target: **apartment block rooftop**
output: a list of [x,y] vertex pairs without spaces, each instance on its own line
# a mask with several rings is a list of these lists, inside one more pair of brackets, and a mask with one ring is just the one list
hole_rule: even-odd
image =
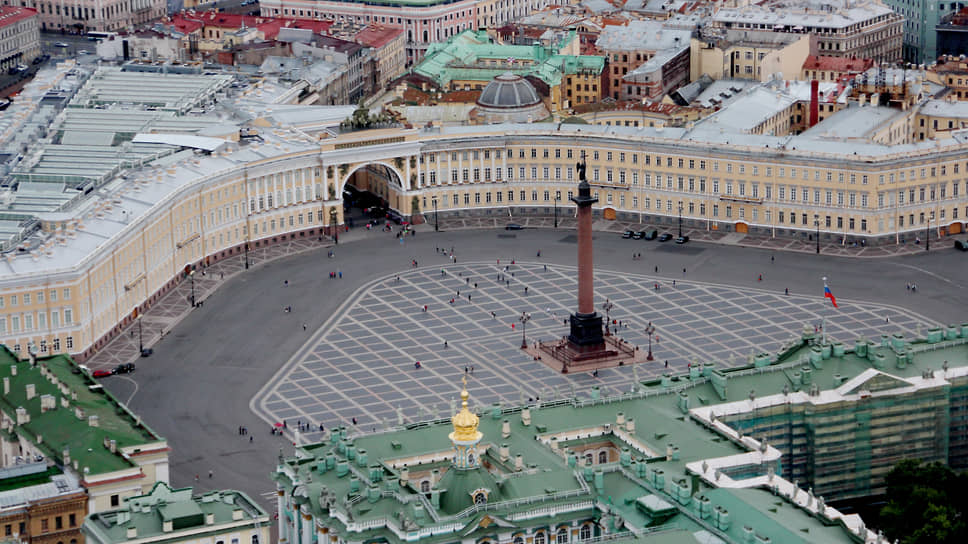
[[865,0],[858,2],[847,0],[774,0],[755,5],[747,5],[740,8],[724,7],[717,11],[712,19],[717,24],[732,28],[792,29],[817,28],[842,29],[893,13],[889,7],[875,0]]
[[91,514],[82,528],[88,541],[100,544],[118,544],[135,540],[139,542],[167,542],[181,538],[202,539],[252,526],[267,525],[269,521],[269,514],[243,492],[232,490],[216,490],[193,496],[191,487],[175,489],[160,481],[147,494],[129,498],[122,508]]
[[0,399],[0,410],[6,440],[26,440],[47,458],[85,478],[136,467],[129,455],[145,452],[167,450],[167,443],[116,399],[65,354],[23,361],[5,346],[0,346],[0,373],[3,377],[3,395]]

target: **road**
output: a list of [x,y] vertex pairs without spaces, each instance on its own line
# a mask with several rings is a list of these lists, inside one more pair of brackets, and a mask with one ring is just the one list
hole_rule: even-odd
[[[144,418],[149,425],[170,441],[172,482],[176,486],[192,485],[194,476],[214,469],[215,477],[194,484],[200,490],[225,487],[242,489],[274,508],[265,493],[273,491],[268,476],[280,451],[291,452],[291,445],[269,433],[266,425],[249,410],[250,399],[360,286],[372,280],[408,270],[412,258],[426,266],[441,265],[435,257],[435,247],[453,247],[460,262],[512,259],[532,260],[540,248],[542,262],[572,265],[576,261],[573,231],[524,230],[509,238],[504,231],[464,231],[435,233],[425,225],[403,245],[390,235],[373,230],[357,241],[336,246],[336,258],[328,259],[325,251],[315,251],[264,264],[229,279],[203,306],[194,310],[157,345],[151,359],[141,359],[136,374],[104,381],[108,388]],[[867,260],[693,243],[684,246],[623,239],[612,233],[595,233],[595,267],[614,272],[653,273],[654,267],[676,279],[686,267],[689,280],[769,290],[822,293],[821,277],[826,276],[838,299],[875,302],[907,308],[943,324],[965,321],[968,291],[960,275],[967,255],[950,249],[914,256]],[[342,282],[330,280],[328,273],[338,267],[344,274]],[[253,440],[238,435],[239,425],[248,425]],[[906,283],[918,283],[917,294],[906,290]],[[643,252],[642,260],[631,260],[632,252]],[[292,304],[291,316],[280,310]]]

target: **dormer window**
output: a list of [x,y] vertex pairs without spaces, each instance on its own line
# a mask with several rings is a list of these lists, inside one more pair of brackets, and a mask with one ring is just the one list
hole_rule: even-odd
[[485,505],[487,502],[487,498],[486,494],[482,492],[479,492],[474,495],[474,501],[475,505]]

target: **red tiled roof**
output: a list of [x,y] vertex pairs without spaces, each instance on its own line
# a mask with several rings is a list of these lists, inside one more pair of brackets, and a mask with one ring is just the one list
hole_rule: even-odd
[[325,33],[332,25],[333,21],[320,21],[309,19],[277,18],[215,12],[208,11],[191,15],[185,13],[173,14],[171,22],[177,30],[187,33],[202,27],[212,27],[235,30],[240,28],[244,25],[249,28],[254,27],[263,33],[266,39],[275,39],[281,28],[291,28],[310,29],[315,34]]
[[861,59],[844,57],[822,56],[811,55],[806,58],[802,69],[831,71],[844,73],[853,72],[859,73],[865,71],[875,65],[873,59]]
[[369,25],[354,36],[354,40],[361,45],[378,49],[381,48],[398,36],[404,33],[404,29],[400,27],[377,25]]
[[0,27],[7,26],[28,18],[37,15],[37,10],[31,8],[6,6],[0,6]]

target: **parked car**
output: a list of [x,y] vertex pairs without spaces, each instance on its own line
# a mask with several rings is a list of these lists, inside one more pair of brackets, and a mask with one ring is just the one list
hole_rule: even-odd
[[632,237],[634,233],[632,230],[625,230],[622,235],[622,238],[627,239],[632,238]]
[[109,370],[102,369],[98,369],[98,370],[93,371],[92,376],[95,378],[101,378],[108,377],[113,375],[113,372]]
[[522,225],[515,223],[509,223],[505,226],[506,230],[522,230],[524,227]]
[[658,237],[658,233],[657,230],[652,229],[654,230],[646,231],[644,238],[646,240],[654,240]]
[[122,363],[117,366],[114,370],[114,374],[123,374],[133,372],[135,369],[135,365],[132,363]]
[[967,242],[960,240],[954,240],[954,248],[963,251],[968,251],[968,242]]
[[659,243],[660,242],[666,242],[672,239],[674,237],[669,233],[662,233],[658,238]]
[[638,240],[642,239],[644,237],[645,233],[644,231],[637,231],[633,233],[632,238]]
[[680,236],[675,239],[675,243],[678,244],[684,244],[689,242],[689,236],[685,235],[684,236]]

